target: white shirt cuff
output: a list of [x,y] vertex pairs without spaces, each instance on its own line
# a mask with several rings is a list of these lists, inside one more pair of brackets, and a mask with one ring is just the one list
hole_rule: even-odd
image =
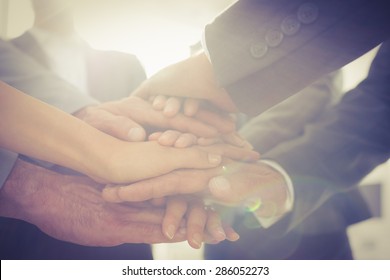
[[294,190],[292,181],[290,177],[282,167],[277,163],[273,161],[267,160],[260,160],[259,162],[266,164],[277,171],[283,176],[286,183],[288,189],[287,192],[287,198],[284,206],[285,211],[282,215],[275,216],[268,218],[261,217],[257,215],[256,211],[252,212],[257,220],[261,225],[263,228],[267,228],[271,226],[281,219],[284,215],[292,210],[294,203]]
[[203,50],[206,56],[209,60],[211,62],[210,54],[207,47],[206,41],[205,32],[202,33],[201,43]]

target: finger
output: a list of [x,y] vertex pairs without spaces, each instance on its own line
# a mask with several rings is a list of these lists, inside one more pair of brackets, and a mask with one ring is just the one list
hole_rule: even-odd
[[225,143],[226,143],[251,150],[253,149],[253,147],[250,143],[240,136],[237,132],[232,132],[234,133],[224,134],[221,136]]
[[150,96],[149,96],[147,100],[148,100],[150,104],[153,104],[154,100],[155,100],[156,96],[152,95]]
[[190,194],[200,192],[207,189],[208,183],[210,179],[220,172],[216,167],[215,169],[199,170],[181,170],[172,172],[161,176],[140,181],[127,186],[117,186],[107,185],[103,190],[102,195],[105,200],[110,202],[137,201],[143,201],[155,198],[159,198],[172,195],[181,194]]
[[108,120],[105,125],[105,132],[115,137],[126,141],[137,142],[144,141],[146,137],[146,133],[144,129],[132,120],[125,117],[118,116],[114,116]]
[[187,210],[187,202],[183,199],[176,198],[172,198],[168,200],[165,215],[162,226],[163,231],[164,235],[170,239],[173,239],[180,224]]
[[173,117],[172,117],[168,120],[168,124],[167,126],[179,131],[191,133],[199,137],[215,137],[219,135],[220,134],[217,128],[209,124],[203,122],[195,118],[190,118],[181,114],[179,114]]
[[180,132],[172,130],[166,130],[168,131],[164,131],[157,140],[160,145],[167,146],[174,146],[175,143],[178,139],[181,134]]
[[221,223],[220,215],[215,211],[211,209],[208,209],[208,216],[206,228],[208,233],[213,237],[213,239],[219,242],[224,240],[226,239],[226,235],[224,230],[222,226],[222,221]]
[[196,113],[195,118],[203,122],[204,123],[216,128],[219,132],[224,133],[230,133],[234,131],[235,129],[235,123],[233,119],[229,115],[225,113],[215,112],[208,110],[201,109]]
[[222,157],[218,150],[212,151],[203,150],[203,147],[196,146],[179,149],[177,148],[169,148],[166,152],[165,162],[164,167],[167,168],[171,167],[172,170],[185,168],[189,168],[202,169],[216,167],[220,165],[222,161]]
[[186,98],[184,102],[184,115],[191,117],[192,117],[198,112],[200,104],[201,101],[197,99],[190,98]]
[[164,132],[155,132],[153,133],[148,136],[148,140],[151,141],[156,141],[160,138],[163,133]]
[[215,199],[228,203],[233,201],[234,199],[234,192],[230,183],[228,179],[223,176],[219,176],[212,178],[209,182],[209,188],[210,192]]
[[[180,242],[186,240],[186,231],[180,230],[178,231],[173,239],[169,239],[163,234],[161,229],[161,225],[153,224],[142,222],[132,222],[127,224],[120,227],[116,227],[112,232],[110,240],[107,240],[107,246],[111,246],[118,245],[125,243],[145,243],[150,244],[161,243]],[[112,239],[116,242],[111,242]]]
[[215,94],[211,95],[214,97],[211,99],[210,98],[210,103],[222,110],[231,113],[236,113],[238,112],[238,108],[237,107],[232,100],[230,96],[225,90],[221,88],[219,92],[219,94]]
[[234,160],[241,161],[255,161],[259,160],[260,156],[258,152],[226,144],[213,144],[215,145],[206,146],[202,146],[200,147],[202,150],[214,153],[223,155],[223,156]]
[[196,144],[197,142],[197,138],[195,135],[188,133],[183,133],[185,134],[181,134],[175,142],[174,146],[177,148],[184,148],[192,146]]
[[132,120],[128,118],[121,116],[117,116],[111,113],[104,110],[95,110],[92,115],[85,116],[84,121],[96,128],[110,135],[125,141],[144,141],[146,137],[146,133],[144,129],[138,124]]
[[264,183],[261,177],[258,176],[254,177],[246,171],[248,164],[237,164],[233,163],[222,167],[223,171],[223,175],[216,176],[209,181],[209,190],[213,198],[217,201],[222,204],[226,204],[232,206],[241,205],[247,201],[256,194]]
[[157,198],[153,199],[150,201],[151,205],[160,207],[166,205],[167,201],[166,198]]
[[188,242],[191,247],[195,249],[199,249],[202,245],[204,232],[207,220],[207,214],[205,209],[203,203],[199,202],[193,202],[190,208],[187,219],[187,236]]
[[217,143],[221,143],[221,139],[216,137],[214,138],[209,138],[201,137],[197,139],[197,144],[201,146],[209,146]]
[[[140,142],[145,140],[146,136],[146,132],[142,127],[138,126],[137,126],[129,129],[128,134],[128,139],[126,140],[133,142]],[[124,138],[123,140],[125,140]]]
[[176,115],[180,110],[181,106],[181,102],[179,98],[173,97],[169,97],[167,100],[163,111],[165,116],[170,117],[172,117]]
[[163,110],[166,105],[167,99],[167,97],[166,96],[158,95],[157,97],[156,95],[153,101],[152,105],[155,110],[159,110],[159,111]]
[[164,208],[158,207],[135,207],[127,206],[120,204],[113,204],[109,205],[108,202],[106,208],[113,212],[115,211],[118,214],[120,214],[120,219],[122,223],[139,222],[155,224],[161,225],[165,214]]
[[228,226],[224,226],[224,231],[226,235],[226,239],[233,242],[238,240],[240,237],[239,235],[232,227]]

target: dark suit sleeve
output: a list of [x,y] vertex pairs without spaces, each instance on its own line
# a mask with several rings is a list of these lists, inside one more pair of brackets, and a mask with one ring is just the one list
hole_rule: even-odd
[[374,168],[387,160],[390,156],[390,43],[384,43],[380,49],[371,66],[368,77],[355,88],[346,94],[338,106],[334,108],[323,122],[307,129],[305,135],[287,146],[280,146],[276,149],[272,150],[264,156],[274,159],[283,166],[292,179],[295,192],[295,206],[292,216],[291,227],[306,217],[330,197],[336,193],[344,191],[346,186],[351,186],[357,183]]
[[241,110],[247,113],[255,115],[276,104],[307,86],[323,75],[339,68],[378,45],[389,37],[390,28],[390,18],[388,14],[388,0],[314,0],[310,1],[294,0],[241,0],[231,7],[206,28],[205,32],[206,44],[214,69],[221,86],[225,87]]
[[341,93],[341,71],[337,71],[328,75],[311,85],[261,114],[253,118],[240,129],[240,134],[252,144],[255,150],[263,154],[279,145],[295,139],[303,134],[305,128],[308,124],[313,123],[320,119],[322,115],[326,113],[340,99]]

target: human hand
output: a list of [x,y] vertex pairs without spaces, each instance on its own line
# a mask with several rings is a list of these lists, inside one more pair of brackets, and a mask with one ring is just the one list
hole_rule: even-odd
[[157,96],[150,96],[149,99],[152,104],[154,109],[162,111],[165,115],[170,117],[175,115],[181,111],[187,116],[194,116],[199,110],[200,105],[202,100],[193,98],[184,98],[168,96],[159,95]]
[[[181,149],[172,147],[164,147],[153,141],[131,143],[118,140],[114,145],[97,145],[96,149],[100,149],[99,158],[85,167],[93,170],[86,174],[102,174],[99,176],[91,176],[96,180],[100,182],[120,184],[128,183],[165,174],[177,169],[189,168],[204,169],[216,167],[221,163],[223,154],[237,153],[236,147],[218,147],[206,149],[195,146]],[[252,156],[257,156],[257,153],[250,151],[245,151],[245,155],[240,152],[241,157]],[[92,150],[94,150],[95,143],[91,142]]]
[[125,202],[123,201],[135,202],[146,201],[152,199],[157,199],[175,195],[192,194],[200,194],[208,189],[208,183],[210,179],[223,173],[222,167],[215,167],[217,168],[203,169],[185,169],[177,170],[160,176],[147,179],[126,185],[118,186],[108,185],[102,190],[102,195],[105,200],[109,202]]
[[156,96],[160,95],[165,96],[171,96],[188,97],[207,100],[219,108],[227,112],[235,112],[237,111],[236,107],[227,92],[222,88],[218,86],[210,61],[204,53],[192,56],[187,59],[167,67],[163,69],[147,80],[142,83],[140,87],[134,91],[134,95],[140,96],[145,99],[147,99],[151,96]]
[[162,132],[155,132],[149,135],[148,139],[151,141],[157,141],[161,145],[166,146],[170,146],[178,148],[182,148],[189,147],[193,145],[197,144],[201,146],[210,146],[216,144],[223,144],[232,145],[241,148],[249,150],[253,150],[253,146],[249,142],[242,138],[239,134],[235,132],[227,134],[221,135],[218,137],[211,138],[197,137],[190,133],[182,133],[178,131],[170,130]]
[[162,224],[165,213],[165,208],[142,208],[130,203],[124,205],[107,203],[102,198],[98,184],[85,177],[61,175],[43,168],[18,160],[8,179],[0,191],[0,215],[23,220],[35,225],[48,235],[61,240],[87,246],[113,246],[125,243],[154,243],[184,241],[186,237],[185,233],[179,230],[172,239],[168,239],[162,232]]
[[118,202],[125,201],[142,201],[154,198],[158,198],[181,194],[194,194],[201,195],[213,202],[233,206],[246,207],[250,210],[257,208],[257,215],[264,217],[270,217],[274,215],[280,215],[284,213],[284,207],[287,197],[287,187],[283,177],[275,170],[263,163],[230,162],[222,167],[213,168],[204,170],[177,170],[159,177],[152,178],[129,185],[115,188],[107,187],[103,190],[103,197],[108,201]]
[[238,240],[239,236],[230,226],[223,225],[219,214],[212,209],[205,206],[202,200],[196,197],[181,196],[167,197],[167,208],[163,224],[163,233],[170,239],[174,238],[181,221],[184,219],[186,224],[186,232],[188,243],[192,248],[199,249],[203,242],[216,244],[226,239],[230,241],[234,241]]
[[[135,143],[119,142],[113,147],[107,147],[103,154],[105,155],[93,167],[100,170],[98,174],[104,174],[105,176],[101,178],[94,178],[102,182],[109,182],[119,184],[128,183],[162,175],[178,169],[190,168],[205,169],[216,167],[221,163],[223,156],[237,160],[250,161],[258,160],[259,156],[257,152],[254,151],[220,143],[208,146],[195,146],[184,148],[167,147],[159,145],[156,141]],[[124,188],[116,186],[115,188]]]
[[153,133],[149,136],[149,140],[156,140],[162,145],[180,147],[186,147],[196,144],[194,143],[205,146],[217,143],[225,143],[241,147],[245,147],[249,149],[253,149],[252,145],[238,134],[236,131],[232,131],[230,123],[235,123],[235,115],[223,113],[219,110],[215,111],[210,105],[206,110],[200,108],[202,100],[188,98],[184,98],[161,96],[154,96],[149,99],[153,103],[153,108],[163,112],[166,116],[171,117],[175,116],[182,111],[184,115],[193,117],[198,119],[215,127],[219,127],[221,133],[215,137],[211,138],[201,137],[197,137],[190,133],[184,133],[177,131],[168,130],[163,132],[159,131]]
[[160,96],[152,96],[148,99],[151,102],[154,109],[162,112],[165,116],[169,117],[173,117],[180,113],[184,114],[185,116],[192,117],[202,122],[218,129],[221,134],[225,134],[233,132],[235,127],[235,120],[234,115],[228,113],[222,110],[211,104],[207,101],[199,99],[189,98],[185,98],[164,96],[158,95]]
[[223,166],[223,173],[211,179],[208,184],[210,193],[210,199],[217,203],[232,206],[244,206],[249,211],[256,211],[256,216],[266,218],[280,216],[286,212],[285,206],[288,195],[288,188],[284,178],[280,173],[268,165],[260,162],[254,163],[232,162]]
[[83,120],[89,124],[100,130],[125,141],[144,141],[146,134],[144,127],[149,127],[163,129],[174,129],[183,132],[187,132],[204,137],[215,137],[220,134],[220,131],[226,132],[230,132],[234,130],[234,124],[231,120],[220,117],[216,114],[211,114],[201,111],[197,113],[203,117],[197,118],[189,117],[179,113],[171,117],[166,116],[162,111],[155,110],[149,102],[133,95],[129,97],[121,100],[104,103],[96,106],[86,107],[75,114],[75,116]]

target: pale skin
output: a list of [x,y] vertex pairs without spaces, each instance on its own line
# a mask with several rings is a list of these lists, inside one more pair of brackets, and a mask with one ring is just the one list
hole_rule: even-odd
[[108,187],[103,190],[103,196],[107,201],[114,202],[132,201],[132,202],[177,195],[182,194],[195,194],[205,198],[210,199],[214,202],[234,207],[244,205],[247,200],[254,197],[261,197],[262,205],[257,214],[262,217],[266,218],[275,215],[279,216],[285,213],[284,207],[287,197],[288,189],[283,177],[280,173],[263,163],[249,163],[229,161],[224,166],[205,170],[177,170],[165,175],[137,182],[128,186]]
[[109,102],[94,106],[87,107],[73,114],[79,118],[98,129],[120,139],[127,141],[144,141],[146,137],[146,132],[144,127],[148,127],[156,129],[172,129],[193,134],[199,137],[215,137],[222,133],[229,133],[233,132],[235,128],[233,120],[229,116],[225,116],[205,110],[197,110],[196,116],[187,116],[176,111],[174,116],[166,115],[163,111],[155,110],[151,103],[137,96],[131,96],[122,100]]
[[[214,148],[219,154],[209,153],[201,149],[178,149],[161,146],[155,142],[130,143],[118,140],[95,129],[79,120],[56,109],[40,102],[4,84],[0,84],[2,94],[0,103],[2,117],[0,123],[3,132],[0,136],[1,146],[12,150],[75,169],[103,182],[128,182],[154,176],[162,171],[156,166],[156,160],[150,159],[145,159],[144,155],[137,159],[136,151],[143,145],[147,143],[147,150],[161,161],[165,167],[171,164],[175,165],[178,161],[184,163],[173,168],[191,168],[195,162],[190,159],[205,161],[195,164],[200,168],[210,168],[218,165],[221,159],[220,154],[226,153],[234,156],[242,157],[238,147],[217,146]],[[202,204],[196,203],[197,207],[192,207],[193,203],[185,202],[189,210],[182,212],[176,210],[184,204],[178,199],[168,202],[165,210],[160,210],[160,216],[165,213],[165,218],[158,221],[157,226],[153,226],[152,232],[158,226],[158,232],[164,236],[164,241],[128,239],[123,241],[121,236],[115,236],[107,243],[100,239],[106,236],[92,236],[90,240],[88,229],[77,228],[76,232],[65,223],[59,228],[55,224],[59,217],[54,209],[58,207],[56,199],[82,204],[79,194],[84,199],[91,195],[90,199],[96,198],[94,193],[100,193],[96,188],[96,183],[83,179],[66,177],[65,186],[77,186],[76,192],[71,198],[60,189],[55,191],[55,187],[63,187],[60,181],[65,179],[59,175],[49,174],[48,178],[53,178],[50,188],[54,185],[52,190],[45,188],[34,188],[34,192],[41,192],[42,196],[30,197],[31,191],[22,188],[18,189],[20,184],[14,180],[19,181],[20,163],[14,169],[16,175],[10,179],[2,191],[1,199],[6,201],[2,204],[2,215],[8,216],[32,222],[54,237],[84,245],[90,245],[109,246],[123,242],[144,242],[151,243],[182,240],[184,236],[177,233],[183,214],[187,215],[185,227],[188,231],[184,234],[189,240],[191,246],[198,249],[203,241],[217,242],[227,238],[235,241],[239,236],[231,229],[227,227],[227,234],[221,232],[221,223],[217,215],[204,209]],[[93,207],[89,209],[88,198],[80,213],[80,206],[77,206],[77,213],[70,212],[68,221],[73,225],[83,221],[77,220],[80,215],[88,215]],[[108,206],[96,212],[110,217],[112,211],[116,212],[116,206]],[[104,147],[108,147],[110,156],[105,154],[95,157],[94,153],[104,151]],[[47,170],[35,180],[28,180],[39,185]],[[106,224],[95,221],[94,226],[104,228]],[[127,164],[130,156],[135,163],[134,168]],[[46,196],[46,208],[38,201]],[[84,220],[93,223],[93,216],[85,216]],[[146,162],[149,168],[143,168],[139,166],[142,161]],[[90,189],[92,184],[94,191],[83,191],[83,187]],[[106,170],[110,163],[115,163],[110,170]],[[122,212],[126,212],[127,207],[119,207]],[[104,173],[99,166],[99,162],[104,166]],[[135,144],[137,147],[131,150],[129,146]],[[248,153],[247,155],[256,157],[256,153]],[[175,231],[172,235],[171,225],[174,225]],[[24,188],[30,185],[21,183]],[[10,192],[9,181],[13,187]],[[141,225],[141,229],[150,227]],[[68,236],[72,231],[75,236]],[[33,172],[33,176],[37,176],[37,172]],[[16,113],[15,107],[21,112]],[[27,169],[22,163],[22,169]],[[162,169],[164,173],[171,167],[167,169]],[[43,182],[51,181],[46,178]],[[137,213],[144,210],[137,209]]]
[[[77,170],[101,182],[126,183],[164,174],[179,168],[211,168],[219,165],[221,161],[221,154],[228,153],[232,147],[219,147],[214,151],[206,151],[196,146],[183,149],[178,149],[170,147],[164,147],[155,142],[144,142],[130,143],[116,139],[65,113],[28,96],[3,83],[0,83],[1,96],[0,109],[1,114],[0,123],[0,146],[10,150]],[[257,155],[253,152],[243,150],[244,157]]]
[[[153,198],[176,197],[183,194],[199,196],[214,203],[228,205],[233,207],[252,206],[247,201],[260,198],[263,203],[257,211],[258,217],[266,217],[279,216],[285,213],[284,207],[287,196],[287,187],[282,176],[267,165],[260,163],[249,163],[226,161],[224,167],[205,170],[177,170],[163,176],[138,182],[130,186],[112,186],[104,189],[103,197],[110,202],[141,201]],[[178,131],[169,130],[162,132],[158,132],[149,136],[150,140],[158,141],[161,145],[178,147],[183,148],[200,143],[205,146],[218,143],[228,142],[247,149],[251,149],[250,144],[234,133],[227,134],[212,138],[199,138],[189,133],[182,133]],[[168,110],[169,117],[173,117],[180,112],[182,106],[185,114],[185,100],[182,104],[179,98],[165,98],[161,96],[152,98],[154,109],[167,113],[166,108],[172,104],[176,104]],[[202,226],[198,226],[200,234],[186,235],[190,245],[196,249],[203,236],[201,230]],[[162,227],[167,236],[174,236],[177,229],[173,223],[168,227]],[[219,226],[215,236],[223,237],[229,235],[229,229]],[[239,236],[233,236],[229,240],[235,241]],[[156,98],[160,103],[156,107]],[[180,211],[180,206],[173,213]]]
[[[261,208],[257,210],[257,215],[262,217],[279,216],[285,213],[284,207],[287,197],[287,186],[282,175],[267,165],[260,163],[246,163],[225,160],[225,166],[206,170],[182,170],[174,171],[169,174],[127,186],[112,187],[104,189],[103,196],[106,200],[114,202],[143,200],[157,197],[174,196],[180,194],[196,194],[213,202],[234,207],[241,207],[254,199],[260,198],[262,202]],[[251,149],[251,145],[235,133],[223,134],[213,138],[199,138],[192,134],[169,130],[150,135],[148,139],[157,141],[162,145],[178,147],[186,147],[197,144],[206,145],[228,142],[240,147]],[[183,99],[176,97],[158,96],[150,97],[154,108],[161,111],[169,117],[173,117],[182,111],[186,116],[195,115],[199,109],[200,101],[192,98]],[[190,181],[185,178],[195,178]]]
[[[206,100],[226,112],[237,112],[237,109],[227,92],[223,88],[218,85],[211,63],[204,53],[200,53],[189,58],[167,67],[161,70],[143,83],[139,88],[135,90],[133,94],[148,99],[152,96],[165,96],[188,97],[195,99],[199,99]],[[191,104],[186,103],[185,110],[190,116],[198,105]],[[171,105],[174,111],[178,105],[174,104]]]

